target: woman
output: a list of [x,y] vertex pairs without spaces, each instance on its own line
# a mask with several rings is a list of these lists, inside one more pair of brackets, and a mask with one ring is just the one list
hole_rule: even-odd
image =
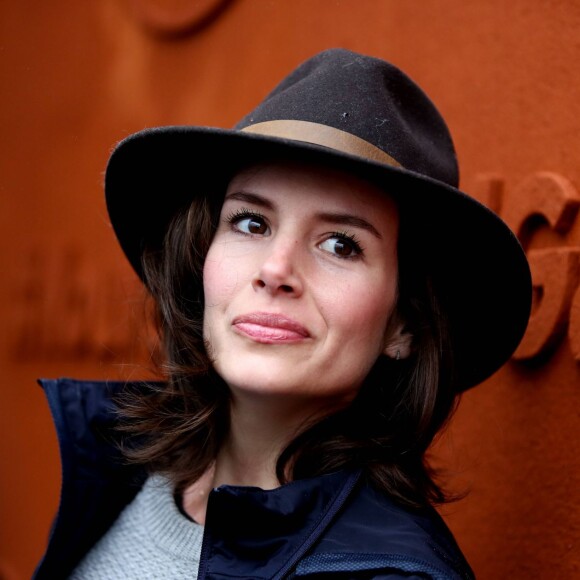
[[[179,578],[472,578],[472,573],[447,528],[431,506],[446,500],[424,458],[428,447],[453,411],[458,393],[486,379],[509,358],[523,334],[529,313],[531,288],[527,263],[517,240],[500,219],[457,189],[457,168],[453,146],[445,124],[425,94],[398,69],[380,60],[337,49],[318,54],[292,73],[232,131],[194,127],[158,128],[135,134],[115,148],[107,169],[106,192],[111,221],[125,253],[155,299],[166,360],[164,384],[135,386],[82,384],[65,380],[44,382],[60,433],[64,467],[62,503],[38,577],[111,578],[156,577]],[[120,412],[129,467],[111,455],[110,435],[102,436],[111,414],[110,395],[122,390]]]

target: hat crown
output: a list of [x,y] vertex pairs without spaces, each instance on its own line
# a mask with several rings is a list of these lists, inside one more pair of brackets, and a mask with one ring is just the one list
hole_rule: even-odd
[[352,134],[379,148],[405,168],[456,187],[458,183],[458,169],[454,147],[448,128],[434,105],[421,89],[406,75],[396,67],[380,59],[362,55],[343,49],[331,49],[320,53],[306,61],[280,82],[272,92],[249,114],[234,127],[240,129],[260,123],[278,120],[297,120],[320,124]]

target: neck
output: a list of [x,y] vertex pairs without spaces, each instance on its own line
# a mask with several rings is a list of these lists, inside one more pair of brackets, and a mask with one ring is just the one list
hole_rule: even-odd
[[280,483],[276,475],[276,463],[281,452],[306,426],[329,410],[328,406],[312,407],[312,400],[306,408],[302,402],[286,398],[274,398],[249,395],[237,396],[232,392],[230,415],[230,428],[213,464],[200,479],[186,489],[183,496],[183,508],[197,523],[204,524],[208,495],[211,489],[223,485],[248,486],[270,489],[278,488]]
[[307,411],[298,403],[284,398],[279,400],[249,395],[238,397],[232,396],[230,420],[230,429],[216,459],[215,484],[255,486],[264,489],[273,489],[280,485],[276,473],[276,463],[281,452],[304,427],[313,416],[310,407]]

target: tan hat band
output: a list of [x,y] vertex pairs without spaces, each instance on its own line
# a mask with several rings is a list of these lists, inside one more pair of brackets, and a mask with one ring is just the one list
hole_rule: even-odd
[[289,139],[318,145],[332,149],[396,167],[403,167],[395,159],[374,145],[350,133],[325,125],[308,121],[294,120],[274,120],[259,123],[245,127],[240,131],[267,136]]

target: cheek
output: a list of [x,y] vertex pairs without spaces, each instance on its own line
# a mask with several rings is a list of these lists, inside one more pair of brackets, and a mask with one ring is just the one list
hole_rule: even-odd
[[386,281],[382,280],[371,283],[367,280],[357,284],[344,287],[342,291],[332,293],[325,309],[328,317],[334,321],[347,341],[355,340],[360,344],[366,344],[372,351],[381,352],[388,320],[394,306],[396,295],[396,284],[390,279]]
[[210,248],[204,264],[203,273],[204,306],[203,327],[203,335],[211,356],[216,356],[214,349],[219,347],[219,329],[227,307],[231,300],[232,276],[232,269],[227,264],[220,252]]
[[217,297],[220,291],[220,280],[223,275],[220,267],[218,263],[210,258],[210,254],[209,253],[204,264],[203,275],[203,282],[204,298],[206,307],[215,305],[218,302]]
[[234,291],[237,285],[238,273],[234,263],[223,256],[223,252],[217,247],[211,246],[204,264],[203,275],[203,279],[204,297],[206,308],[223,304]]
[[363,295],[357,303],[355,311],[351,313],[350,320],[355,321],[362,332],[368,333],[369,337],[382,339],[386,330],[389,316],[391,311],[390,304],[386,296],[382,300],[379,293]]

